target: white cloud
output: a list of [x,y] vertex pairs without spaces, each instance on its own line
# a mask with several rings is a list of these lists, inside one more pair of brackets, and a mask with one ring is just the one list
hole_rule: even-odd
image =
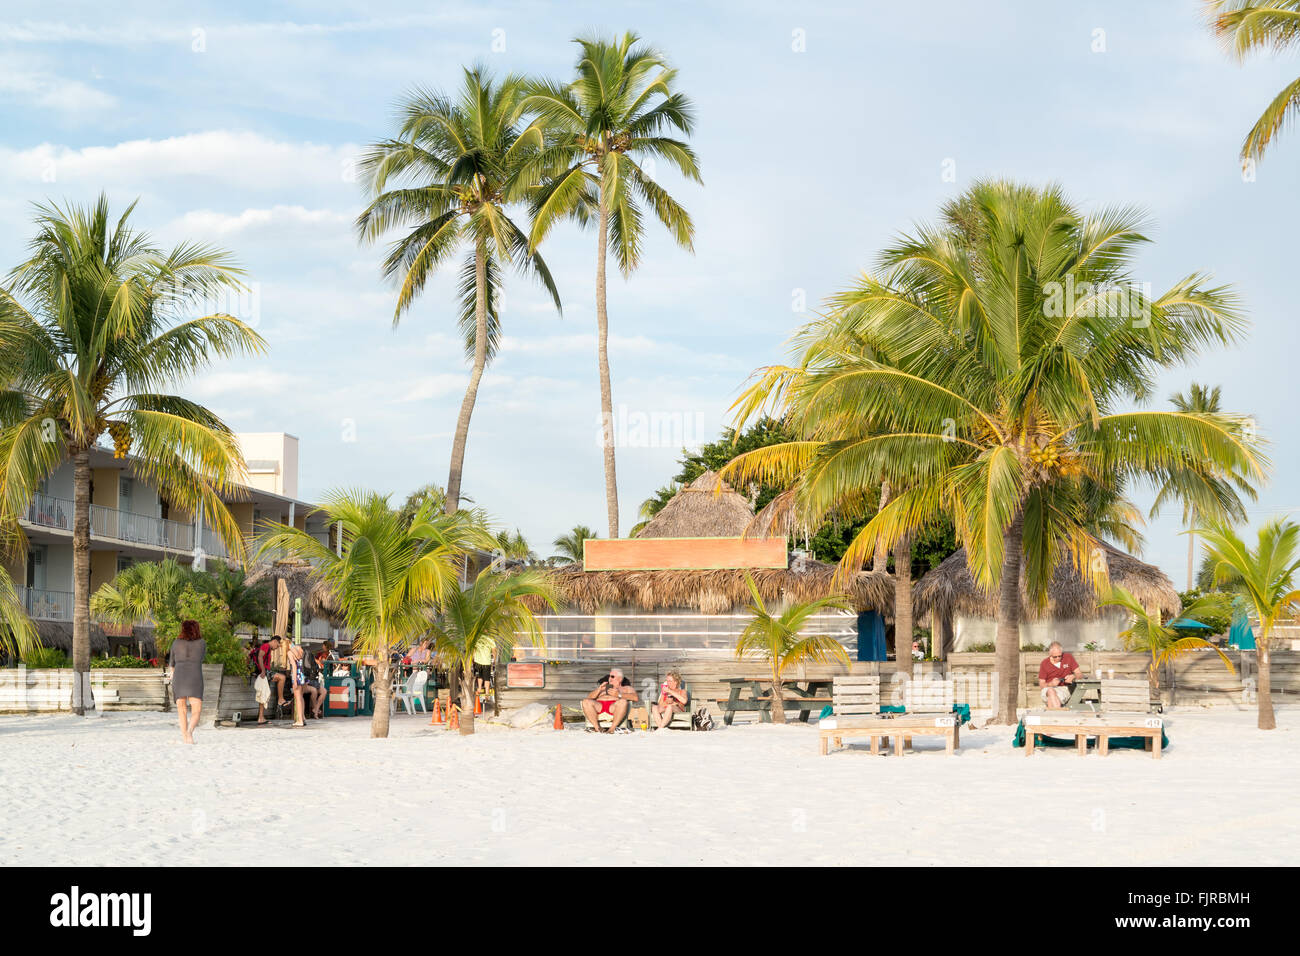
[[81,82],[43,72],[9,71],[0,72],[0,97],[11,96],[29,105],[71,114],[107,110],[117,107],[116,97]]
[[182,231],[188,235],[231,235],[249,232],[263,232],[288,228],[292,229],[307,228],[313,230],[322,227],[343,233],[344,238],[351,239],[348,233],[354,217],[350,214],[327,209],[309,209],[299,205],[291,206],[277,205],[270,208],[249,208],[233,215],[206,209],[188,211],[168,228]]
[[132,140],[109,146],[92,146],[76,149],[46,143],[24,150],[0,149],[0,174],[11,181],[50,182],[50,170],[56,183],[87,182],[99,188],[118,187],[138,192],[142,185],[198,177],[208,186],[221,185],[254,191],[300,190],[310,185],[337,191],[340,196],[356,197],[356,184],[348,180],[350,165],[357,149],[354,145],[332,145],[274,140],[252,132],[214,130],[166,138]]
[[[410,385],[396,401],[402,403],[424,401],[465,390],[468,383],[468,373],[441,373],[418,379],[414,384]],[[484,390],[510,383],[511,379],[507,376],[486,373],[480,381],[480,397]]]

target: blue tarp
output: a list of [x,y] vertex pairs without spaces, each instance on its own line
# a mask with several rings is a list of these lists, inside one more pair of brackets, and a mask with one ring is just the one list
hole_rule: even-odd
[[857,660],[862,661],[885,661],[887,657],[885,635],[885,626],[883,616],[875,611],[859,612],[857,622],[858,644]]
[[1229,638],[1230,643],[1241,649],[1256,649],[1255,640],[1245,608],[1241,607],[1235,615],[1231,626]]

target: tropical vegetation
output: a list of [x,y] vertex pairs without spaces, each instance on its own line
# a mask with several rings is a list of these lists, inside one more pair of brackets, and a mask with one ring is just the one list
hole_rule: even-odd
[[1263,730],[1275,730],[1276,724],[1271,691],[1271,645],[1277,624],[1295,622],[1300,611],[1300,591],[1297,587],[1297,574],[1300,570],[1300,524],[1275,518],[1259,528],[1253,549],[1232,527],[1224,524],[1210,525],[1198,530],[1213,566],[1215,581],[1242,596],[1258,622],[1255,636],[1257,673],[1258,727]]
[[383,738],[388,736],[391,694],[390,654],[428,630],[429,618],[459,592],[459,572],[465,555],[473,548],[490,549],[492,541],[481,512],[463,509],[449,513],[438,510],[433,501],[426,501],[408,521],[390,506],[388,496],[360,490],[331,492],[317,510],[342,531],[338,551],[298,528],[280,527],[267,531],[258,555],[281,550],[312,563],[315,576],[333,593],[346,627],[352,632],[353,653],[374,661],[376,697],[370,736]]
[[501,333],[501,287],[503,271],[509,266],[534,276],[549,293],[558,312],[561,307],[558,291],[536,244],[511,217],[508,207],[525,198],[540,178],[535,159],[544,144],[540,128],[522,122],[526,81],[512,74],[496,81],[485,69],[464,69],[460,93],[454,97],[430,90],[415,90],[398,107],[399,124],[394,136],[369,146],[359,164],[370,202],[355,222],[359,238],[368,244],[395,230],[403,233],[391,243],[383,263],[383,275],[398,286],[393,323],[398,325],[433,275],[464,249],[459,284],[459,325],[472,371],[456,422],[444,502],[447,513],[458,509],[469,426],[485,367],[498,350]]
[[107,432],[119,457],[133,455],[136,474],[150,482],[173,507],[203,516],[236,557],[245,554],[242,535],[224,500],[246,469],[233,433],[214,412],[169,390],[209,366],[214,359],[264,352],[264,340],[243,321],[222,312],[203,314],[204,306],[241,289],[239,270],[229,253],[203,243],[183,241],[167,252],[130,224],[134,203],[113,221],[105,196],[89,207],[38,205],[29,258],[13,269],[0,291],[0,374],[7,386],[0,394],[0,520],[11,527],[43,483],[63,462],[72,461],[74,488],[73,553],[73,622],[74,714],[86,711],[90,650],[90,451]]
[[674,88],[676,73],[663,56],[630,31],[617,39],[579,38],[574,78],[566,84],[540,78],[531,82],[524,106],[545,132],[545,147],[530,166],[544,181],[532,198],[533,222],[528,245],[533,251],[560,220],[573,219],[583,226],[594,224],[598,238],[595,295],[604,469],[609,538],[620,537],[611,379],[608,353],[607,256],[611,253],[625,278],[641,264],[646,206],[681,247],[693,249],[694,226],[688,213],[657,181],[651,165],[661,161],[692,181],[700,182],[697,158],[687,141],[664,133],[691,134],[694,113],[688,97]]
[[460,706],[459,729],[462,736],[474,733],[475,664],[491,665],[500,660],[508,660],[521,636],[533,646],[544,650],[545,644],[543,634],[529,603],[539,603],[555,610],[558,606],[553,587],[544,572],[537,570],[522,570],[511,573],[488,571],[479,574],[469,587],[451,592],[432,622],[430,632],[439,659],[460,675],[459,685]]
[[737,658],[763,661],[768,665],[772,686],[771,718],[774,723],[785,723],[783,685],[784,676],[792,669],[808,663],[822,663],[835,659],[846,665],[850,663],[847,653],[839,640],[830,635],[802,634],[810,618],[819,613],[831,610],[848,610],[849,606],[842,597],[830,596],[804,602],[788,602],[780,613],[768,609],[752,577],[747,574],[745,578],[753,601],[747,608],[749,619],[737,638],[735,652]]
[[1213,476],[1261,477],[1266,463],[1244,417],[1220,413],[1145,410],[1159,372],[1240,337],[1246,327],[1234,294],[1194,272],[1155,296],[1132,274],[1133,259],[1146,242],[1144,217],[1135,209],[1116,206],[1085,215],[1057,188],[991,181],[978,183],[944,207],[941,220],[902,236],[880,255],[879,266],[833,300],[829,314],[802,331],[796,342],[797,363],[763,369],[736,405],[738,422],[773,406],[796,435],[793,441],[741,455],[722,472],[732,483],[758,479],[787,487],[791,507],[808,524],[832,514],[860,516],[871,492],[885,480],[896,491],[846,548],[840,573],[853,575],[881,545],[893,548],[948,513],[978,584],[997,593],[997,723],[1015,723],[1018,697],[1022,570],[1028,599],[1041,604],[1057,564],[1069,559],[1100,593],[1105,593],[1105,565],[1097,538],[1132,539],[1137,513],[1122,495],[1139,483],[1157,487],[1188,468]]
[[[1275,53],[1300,44],[1300,0],[1207,0],[1206,9],[1214,32],[1233,56],[1240,61],[1255,52]],[[1283,88],[1267,106],[1247,135],[1240,150],[1242,159],[1258,160],[1282,129],[1294,121],[1300,110],[1300,77]]]
[[[1122,607],[1130,616],[1130,624],[1119,634],[1126,650],[1149,654],[1151,659],[1148,669],[1149,682],[1153,699],[1158,699],[1160,692],[1160,670],[1167,663],[1184,654],[1205,649],[1213,650],[1231,673],[1235,671],[1231,660],[1214,644],[1204,638],[1186,634],[1162,619],[1161,613],[1147,608],[1131,593],[1120,587],[1114,587],[1111,593],[1098,603],[1104,606]],[[1183,616],[1200,620],[1199,614],[1218,608],[1214,599],[1205,599],[1204,605],[1194,604],[1184,609]]]

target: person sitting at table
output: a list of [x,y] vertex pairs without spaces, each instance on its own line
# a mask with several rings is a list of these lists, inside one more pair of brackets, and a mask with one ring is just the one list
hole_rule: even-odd
[[1062,709],[1070,698],[1073,683],[1081,676],[1081,667],[1072,655],[1064,651],[1060,642],[1053,642],[1048,649],[1048,657],[1041,662],[1038,674],[1038,682],[1041,697],[1049,709]]
[[669,670],[661,687],[658,701],[651,705],[651,714],[653,718],[655,729],[662,729],[670,723],[674,715],[685,711],[689,698],[683,687],[680,673],[675,670]]
[[428,637],[424,637],[418,643],[410,652],[409,657],[411,664],[427,663],[431,659],[430,641]]
[[588,732],[602,732],[599,721],[600,714],[607,714],[613,719],[608,733],[620,730],[629,713],[631,703],[638,699],[636,692],[621,670],[614,667],[581,704],[583,712],[589,725]]

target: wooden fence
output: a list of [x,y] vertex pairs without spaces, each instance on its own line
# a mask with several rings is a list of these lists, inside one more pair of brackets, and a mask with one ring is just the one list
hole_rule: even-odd
[[[766,670],[764,663],[710,659],[665,661],[632,659],[624,661],[547,662],[544,688],[507,688],[502,667],[501,709],[512,710],[533,702],[574,708],[614,666],[619,667],[637,690],[642,702],[657,696],[657,688],[669,669],[678,670],[691,691],[695,707],[704,702],[717,715],[717,701],[728,696],[728,677],[764,677]],[[848,667],[840,664],[810,665],[787,676],[798,678],[826,679],[844,673],[881,675],[881,703],[902,703],[902,685],[907,679],[953,678],[956,701],[981,709],[994,706],[994,653],[953,653],[946,662],[917,662],[910,674],[898,673],[892,662],[855,662]],[[1214,652],[1192,652],[1161,670],[1162,695],[1168,705],[1222,705],[1242,709],[1253,709],[1245,683],[1257,677],[1254,651],[1228,651],[1236,673],[1230,673]],[[1122,652],[1080,652],[1075,655],[1086,675],[1147,679],[1149,656]],[[1300,692],[1300,651],[1274,651],[1272,657],[1272,686],[1275,702],[1284,703]],[[1020,707],[1039,707],[1037,673],[1044,653],[1021,653]]]

